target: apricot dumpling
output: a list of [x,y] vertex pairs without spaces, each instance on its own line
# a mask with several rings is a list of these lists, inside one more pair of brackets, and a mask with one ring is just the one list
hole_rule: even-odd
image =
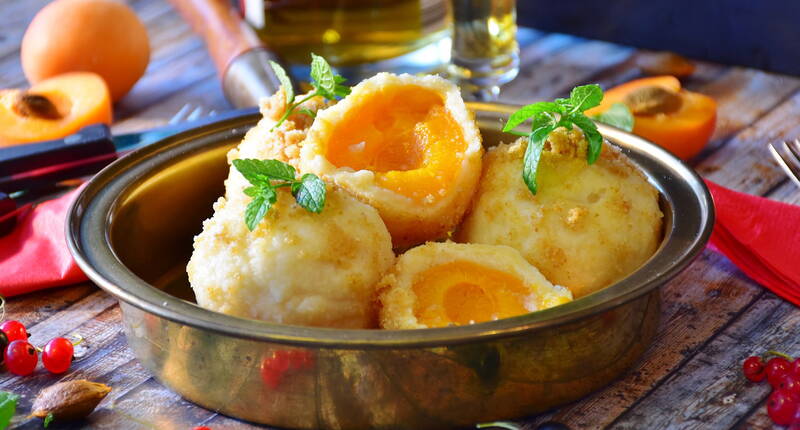
[[456,241],[510,246],[516,249],[550,281],[569,288],[577,299],[625,277],[645,262],[656,251],[662,236],[662,213],[659,207],[658,192],[638,169],[616,148],[604,143],[600,158],[590,166],[586,160],[586,142],[581,131],[559,128],[552,133],[546,142],[539,164],[537,178],[539,186],[536,196],[531,193],[522,179],[522,164],[528,140],[520,139],[512,144],[502,144],[488,151],[484,160],[482,179],[469,214],[456,234]]
[[214,205],[214,215],[203,223],[203,231],[195,238],[193,254],[187,268],[190,283],[200,306],[231,315],[285,324],[347,328],[372,328],[377,324],[373,305],[376,284],[394,262],[390,236],[376,210],[339,189],[329,186],[324,210],[320,213],[312,213],[298,205],[287,188],[280,188],[277,201],[254,230],[249,232],[244,220],[246,200],[220,198]]
[[380,324],[383,329],[410,329],[464,325],[511,317],[555,306],[570,301],[573,297],[566,288],[551,284],[535,267],[530,264],[514,249],[504,246],[431,242],[411,249],[400,256],[395,266],[382,280],[379,287]]
[[354,86],[350,95],[335,105],[319,112],[301,149],[300,170],[317,174],[327,181],[333,182],[358,198],[376,208],[389,229],[395,247],[403,248],[446,236],[460,221],[474,192],[480,174],[482,151],[480,134],[456,87],[444,79],[434,76],[419,77],[381,73]]

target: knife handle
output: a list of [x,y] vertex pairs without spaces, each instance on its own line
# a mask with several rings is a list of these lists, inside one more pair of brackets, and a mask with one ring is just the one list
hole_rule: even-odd
[[9,192],[17,191],[30,187],[79,177],[97,170],[113,161],[116,151],[109,128],[104,124],[95,124],[81,129],[76,133],[61,139],[0,148],[0,191]]
[[227,69],[235,58],[248,51],[255,48],[263,48],[264,46],[252,28],[245,23],[231,5],[229,0],[169,0],[182,16],[205,41],[220,77],[224,76]]

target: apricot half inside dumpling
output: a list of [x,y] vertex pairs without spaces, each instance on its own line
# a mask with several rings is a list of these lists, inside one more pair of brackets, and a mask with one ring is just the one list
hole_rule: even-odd
[[573,295],[565,288],[551,284],[513,248],[493,245],[461,244],[449,243],[430,243],[411,249],[399,257],[395,266],[379,283],[380,323],[383,329],[405,329],[439,327],[470,324],[515,316],[547,308],[570,301]]
[[442,78],[434,76],[420,77],[382,73],[355,86],[351,94],[337,104],[319,113],[301,150],[301,170],[318,174],[378,209],[392,236],[394,247],[406,247],[445,236],[460,220],[473,194],[480,174],[482,150],[479,132],[456,87]]

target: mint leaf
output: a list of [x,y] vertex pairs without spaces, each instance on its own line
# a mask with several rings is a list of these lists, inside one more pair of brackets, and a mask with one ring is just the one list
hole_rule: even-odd
[[351,88],[345,85],[340,85],[348,80],[340,75],[335,75],[334,77],[336,85],[334,92],[335,96],[340,97],[344,97],[350,94]]
[[292,192],[298,204],[309,211],[315,213],[320,213],[324,207],[326,199],[326,187],[324,181],[315,175],[310,173],[303,175],[300,181],[292,185]]
[[277,63],[271,60],[269,62],[271,67],[275,73],[281,84],[284,90],[286,97],[286,102],[287,106],[291,105],[295,98],[294,89],[291,80],[288,75],[286,71]]
[[0,391],[0,430],[7,428],[16,411],[17,403],[20,397],[21,396],[5,391]]
[[54,419],[54,415],[52,413],[48,413],[43,422],[43,426],[44,428],[48,428],[48,427]]
[[581,114],[570,115],[569,120],[579,127],[582,131],[588,143],[587,152],[587,158],[588,164],[593,164],[599,157],[602,147],[603,138],[602,137],[593,121],[587,117]]
[[535,195],[538,188],[536,180],[539,162],[545,141],[547,137],[555,128],[554,126],[544,126],[533,131],[529,137],[529,142],[524,155],[523,164],[523,179],[531,193]]
[[571,92],[569,100],[570,108],[570,113],[583,112],[600,104],[603,98],[603,92],[599,85],[593,84],[575,87]]
[[240,159],[237,159],[232,161],[236,168],[251,184],[256,185],[268,180],[274,180],[293,181],[295,178],[295,169],[290,165],[277,160]]
[[[338,97],[344,97],[350,94],[351,89],[347,86],[342,84],[347,80],[343,77],[335,74],[330,66],[323,57],[311,53],[312,59],[310,75],[311,77],[311,84],[315,91],[300,100],[289,103],[286,110],[278,121],[271,127],[270,132],[279,126],[296,110],[313,117],[316,116],[310,110],[300,107],[303,103],[317,96],[321,96],[328,100],[334,100]],[[279,78],[283,85],[283,80],[279,74]],[[290,84],[288,77],[286,75],[287,83]]]
[[334,97],[336,86],[336,80],[333,72],[329,64],[325,60],[324,58],[313,53],[311,53],[312,59],[310,75],[312,79],[312,83],[320,94],[329,99],[333,99]]
[[535,117],[540,114],[546,112],[563,113],[564,111],[563,107],[553,102],[539,102],[525,106],[512,114],[508,119],[506,124],[503,129],[504,133],[512,130],[530,118]]
[[277,194],[273,188],[265,187],[261,189],[262,193],[255,196],[245,209],[245,222],[249,230],[253,231],[264,217],[271,207],[277,200]]
[[245,188],[242,193],[252,198],[245,210],[245,223],[251,232],[255,229],[270,209],[277,201],[277,189],[283,187],[291,187],[291,191],[299,205],[313,213],[319,213],[323,210],[326,199],[326,192],[325,183],[319,178],[312,174],[304,174],[300,180],[295,179],[296,170],[290,165],[277,160],[237,159],[232,161],[234,166],[253,186]]
[[260,194],[261,194],[260,187],[255,186],[251,186],[251,187],[246,188],[243,190],[244,194],[250,197],[254,198]]
[[598,121],[621,129],[630,132],[633,130],[634,122],[634,117],[627,105],[618,102],[613,104],[608,110],[599,114],[593,116],[594,119]]
[[[523,158],[523,179],[532,194],[536,194],[537,190],[536,176],[541,155],[547,137],[555,128],[563,127],[569,130],[573,130],[573,126],[578,126],[582,131],[587,141],[587,160],[590,165],[598,159],[601,152],[603,139],[594,122],[584,115],[584,111],[600,104],[603,98],[602,88],[595,84],[574,87],[569,98],[559,98],[551,102],[540,102],[525,106],[510,115],[503,129],[504,132],[528,137],[529,143]],[[517,126],[531,119],[531,133],[524,133],[514,130]],[[615,119],[624,120],[623,116],[624,112],[620,112],[618,107],[614,113]]]

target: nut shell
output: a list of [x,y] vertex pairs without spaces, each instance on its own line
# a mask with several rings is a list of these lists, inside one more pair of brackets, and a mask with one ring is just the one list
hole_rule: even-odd
[[31,415],[40,418],[44,418],[51,414],[55,420],[61,420],[65,421],[81,419],[89,415],[112,389],[107,385],[86,380],[74,380],[56,384],[42,390],[34,401]]

